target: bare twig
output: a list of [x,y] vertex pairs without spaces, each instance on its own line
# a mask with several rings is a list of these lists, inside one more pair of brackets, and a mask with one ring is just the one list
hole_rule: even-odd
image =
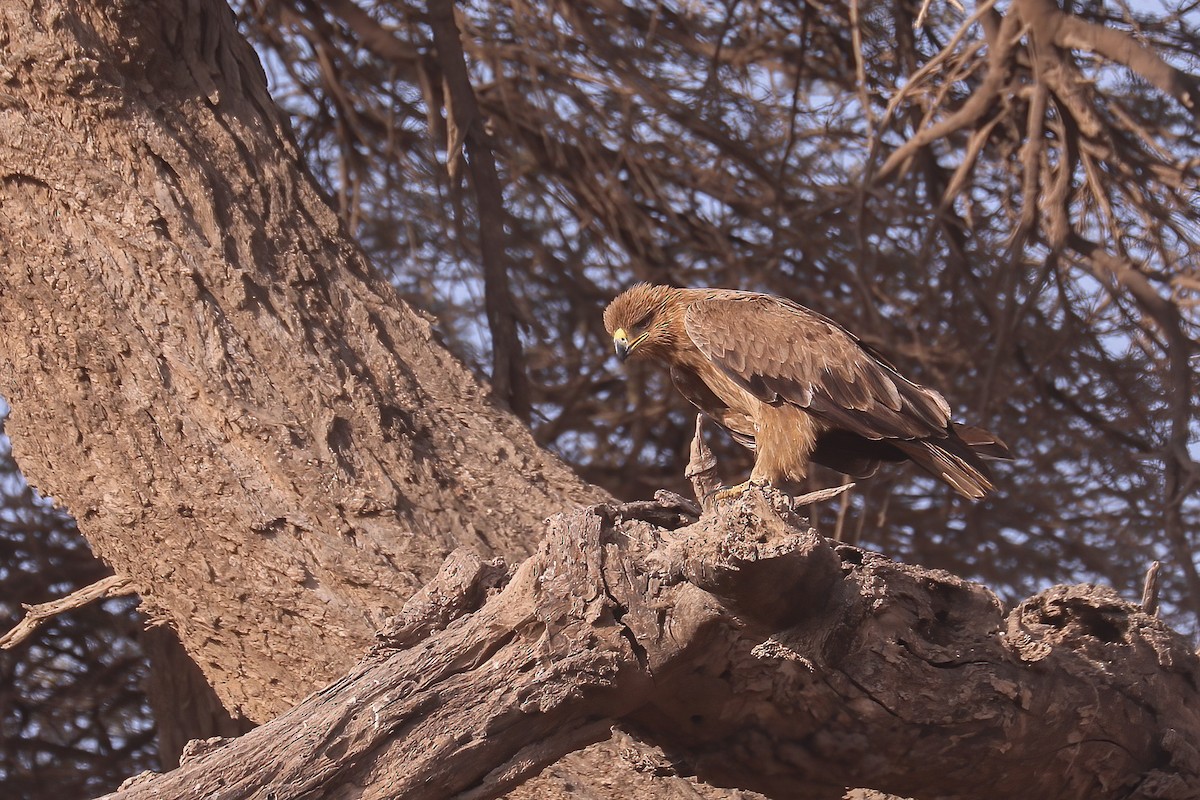
[[28,613],[13,629],[0,638],[0,649],[12,649],[34,633],[43,621],[68,611],[80,608],[94,601],[110,597],[133,593],[130,578],[120,575],[113,575],[107,577],[58,599],[35,605],[24,605]]
[[1008,73],[1007,64],[1013,53],[1019,31],[1019,20],[1013,15],[1005,16],[1000,27],[999,38],[988,55],[988,72],[981,85],[960,108],[940,121],[921,130],[891,154],[875,175],[875,180],[882,180],[914,156],[916,152],[934,142],[974,124],[986,114],[1006,83]]
[[849,510],[849,494],[844,491],[853,485],[849,475],[843,475],[843,486],[842,500],[839,506],[833,537],[835,540],[844,541],[843,536],[846,517]]
[[855,487],[857,483],[851,482],[847,482],[835,487],[831,487],[814,491],[798,496],[794,500],[795,506],[802,506],[835,498]]
[[875,128],[875,118],[869,95],[864,59],[861,20],[858,0],[851,0],[849,5],[850,25],[855,64],[856,79],[859,98],[865,116],[870,127]]

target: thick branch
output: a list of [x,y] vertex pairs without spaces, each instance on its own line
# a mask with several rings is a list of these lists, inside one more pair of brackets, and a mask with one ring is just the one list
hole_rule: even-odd
[[1152,85],[1174,98],[1195,116],[1200,113],[1194,94],[1196,79],[1170,65],[1150,49],[1142,45],[1129,33],[1088,22],[1075,16],[1068,15],[1052,6],[1060,18],[1056,27],[1054,40],[1057,45],[1066,48],[1093,52],[1109,60],[1122,65],[1135,72]]
[[1200,757],[1192,743],[1200,734],[1200,662],[1182,638],[1108,589],[1059,586],[1028,600],[1003,619],[997,599],[984,587],[826,540],[774,511],[768,496],[752,491],[673,533],[630,518],[629,508],[595,507],[552,518],[546,539],[503,590],[483,600],[502,570],[459,552],[406,610],[385,639],[408,646],[401,652],[381,647],[351,673],[279,718],[239,739],[186,759],[178,771],[135,784],[113,797],[190,796],[344,796],[420,798],[493,797],[564,753],[605,735],[617,719],[706,780],[789,798],[837,798],[847,785],[866,785],[903,795],[973,798],[1190,797],[1200,790]]
[[[140,781],[109,797],[277,797],[340,796],[336,790],[362,786],[360,798],[494,796],[567,752],[608,737],[612,719],[643,703],[650,684],[627,632],[617,619],[619,608],[606,589],[602,553],[614,534],[596,514],[555,517],[541,549],[520,568],[505,589],[468,617],[496,577],[496,569],[458,550],[433,582],[412,599],[370,656],[343,678],[304,699],[296,708],[235,740],[219,740],[185,754],[181,768],[159,778]],[[402,641],[409,646],[403,651],[392,650],[389,641]]]

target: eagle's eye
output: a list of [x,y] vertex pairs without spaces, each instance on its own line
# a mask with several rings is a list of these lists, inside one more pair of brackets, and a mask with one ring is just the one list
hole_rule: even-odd
[[652,310],[642,316],[632,327],[633,330],[640,331],[646,328],[653,319],[656,311]]

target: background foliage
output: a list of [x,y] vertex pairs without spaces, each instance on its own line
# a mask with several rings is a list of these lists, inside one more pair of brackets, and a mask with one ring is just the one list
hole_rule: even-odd
[[[1132,7],[1115,0],[1076,2],[1064,11],[1048,0],[989,2],[970,8],[902,0],[597,2],[248,0],[235,9],[272,77],[272,94],[292,115],[297,138],[348,227],[410,302],[434,315],[446,344],[494,384],[496,397],[528,420],[539,440],[621,498],[645,497],[661,486],[680,489],[693,415],[653,368],[620,371],[599,319],[606,301],[634,280],[758,289],[787,295],[840,321],[920,380],[945,392],[959,418],[997,431],[1020,458],[998,469],[998,493],[973,506],[920,475],[896,469],[859,486],[847,505],[813,510],[825,529],[892,555],[984,581],[1010,601],[1055,582],[1102,581],[1135,598],[1148,563],[1164,560],[1164,600],[1177,626],[1196,632],[1200,598],[1195,552],[1200,531],[1200,425],[1196,417],[1200,218],[1197,190],[1200,16],[1194,1]],[[34,583],[3,582],[0,611],[15,622],[16,606],[66,592],[69,521],[34,530],[0,514],[1,535]],[[81,709],[79,699],[19,691],[4,707],[6,742],[46,739],[57,702]],[[88,645],[125,653],[137,624],[128,610],[110,602]],[[128,745],[146,725],[145,705],[100,713],[124,726],[121,775],[143,768],[147,751]],[[140,662],[108,667],[97,649],[81,659],[109,672],[102,682],[136,685]],[[740,480],[747,456],[725,440],[716,442],[728,478]],[[46,721],[9,729],[7,708],[41,703]],[[14,756],[0,770],[5,787],[30,770]],[[95,564],[70,572],[72,585],[100,577]],[[1,657],[35,664],[36,645]],[[817,473],[817,486],[840,482],[841,475]]]

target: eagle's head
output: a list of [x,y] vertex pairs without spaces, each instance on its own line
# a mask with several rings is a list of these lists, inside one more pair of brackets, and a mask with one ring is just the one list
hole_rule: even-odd
[[665,358],[674,347],[682,322],[683,305],[679,296],[681,291],[670,287],[640,283],[633,286],[614,299],[604,312],[604,321],[607,332],[612,336],[617,357],[621,362],[633,356]]

